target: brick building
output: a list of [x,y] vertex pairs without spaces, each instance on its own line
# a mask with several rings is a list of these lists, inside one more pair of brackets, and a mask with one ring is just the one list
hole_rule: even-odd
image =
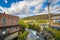
[[19,22],[19,17],[11,15],[6,14],[4,13],[0,13],[0,35],[5,35],[6,34],[13,33],[19,30],[19,25],[18,20]]
[[50,20],[50,26],[53,28],[58,28],[56,29],[60,30],[60,16],[54,16],[56,17],[52,17]]

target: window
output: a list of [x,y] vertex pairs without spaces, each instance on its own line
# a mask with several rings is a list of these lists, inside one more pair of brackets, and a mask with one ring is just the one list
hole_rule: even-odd
[[5,23],[6,23],[6,18],[2,18],[2,22]]
[[12,24],[13,22],[13,17],[11,20]]
[[18,24],[18,20],[16,20],[17,25]]
[[14,30],[14,27],[10,27],[10,30]]
[[6,34],[6,28],[3,28],[2,30],[2,34]]

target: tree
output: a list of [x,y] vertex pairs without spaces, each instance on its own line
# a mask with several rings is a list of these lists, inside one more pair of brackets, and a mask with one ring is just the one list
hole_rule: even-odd
[[24,32],[26,27],[27,29],[29,27],[28,24],[24,23],[23,19],[22,21],[21,19],[19,22],[22,29],[21,31]]

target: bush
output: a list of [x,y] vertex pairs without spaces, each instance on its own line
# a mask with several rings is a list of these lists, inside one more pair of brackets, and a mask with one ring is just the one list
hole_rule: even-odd
[[35,30],[39,32],[40,30],[39,24],[37,22],[29,24],[29,29],[31,29]]
[[34,25],[36,24],[33,23],[31,24],[29,24],[29,29],[34,29]]
[[50,33],[54,33],[52,34],[55,38],[55,40],[60,40],[60,31],[59,31],[55,29],[50,28],[46,28],[46,31],[47,29]]
[[21,29],[22,28],[21,32],[24,32],[26,27],[27,29],[29,27],[28,24],[24,23],[23,19],[22,21],[21,19],[19,22],[20,24]]
[[28,33],[29,32],[24,31],[26,32],[24,32],[18,36],[18,40],[25,40]]

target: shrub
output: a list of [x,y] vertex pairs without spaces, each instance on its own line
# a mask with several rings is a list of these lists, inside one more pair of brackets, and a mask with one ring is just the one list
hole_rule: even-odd
[[18,40],[25,40],[28,33],[29,32],[24,31],[26,32],[24,32],[18,36]]
[[29,24],[29,29],[31,29],[35,30],[39,32],[40,30],[39,24],[37,22]]
[[24,32],[26,27],[27,29],[29,27],[28,24],[24,23],[23,19],[22,21],[21,19],[19,22],[20,24],[21,29],[22,28],[21,32]]
[[56,40],[60,40],[60,31],[59,31],[55,29],[50,28],[46,28],[46,31],[47,29],[50,33],[54,33],[51,35],[54,35],[55,39]]

